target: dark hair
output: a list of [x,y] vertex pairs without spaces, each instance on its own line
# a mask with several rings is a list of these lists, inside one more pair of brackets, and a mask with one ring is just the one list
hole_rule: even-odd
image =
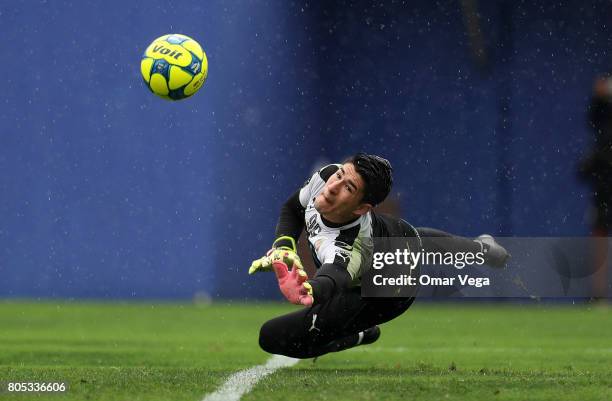
[[382,202],[386,198],[390,191],[393,183],[392,172],[392,168],[389,161],[381,157],[364,153],[358,153],[345,161],[353,164],[356,171],[362,178],[365,184],[364,193],[362,202],[371,204],[374,206]]

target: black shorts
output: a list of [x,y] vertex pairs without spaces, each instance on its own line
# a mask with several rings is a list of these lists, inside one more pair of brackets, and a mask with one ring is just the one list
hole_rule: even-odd
[[360,287],[355,287],[334,295],[326,302],[272,319],[265,323],[261,328],[259,342],[261,347],[268,352],[298,358],[310,358],[319,356],[328,352],[325,346],[331,342],[359,332],[394,319],[407,310],[413,302],[415,298],[362,298]]

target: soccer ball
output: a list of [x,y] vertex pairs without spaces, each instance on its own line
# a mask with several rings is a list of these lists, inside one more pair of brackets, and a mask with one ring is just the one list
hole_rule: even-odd
[[183,99],[191,96],[199,90],[206,80],[208,71],[208,64],[206,55],[199,44],[193,39],[185,35],[177,34],[167,34],[156,39],[146,48],[141,61],[141,73],[148,88],[155,94],[166,99],[175,100]]

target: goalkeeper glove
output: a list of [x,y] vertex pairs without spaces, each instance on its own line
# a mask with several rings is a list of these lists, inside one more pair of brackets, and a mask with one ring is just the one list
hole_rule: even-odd
[[291,237],[287,236],[281,236],[275,240],[270,250],[266,254],[266,255],[252,262],[248,272],[250,274],[262,271],[272,271],[272,261],[279,260],[285,263],[285,265],[302,270],[303,268],[301,261],[297,253],[295,240]]
[[275,260],[272,265],[277,277],[280,290],[287,300],[293,304],[307,306],[311,306],[314,302],[312,286],[307,281],[308,277],[305,271],[301,269],[294,268],[289,272],[287,266],[283,261]]

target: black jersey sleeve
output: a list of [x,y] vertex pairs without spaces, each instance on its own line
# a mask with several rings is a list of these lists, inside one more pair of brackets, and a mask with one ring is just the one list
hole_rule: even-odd
[[275,232],[275,238],[278,238],[282,236],[289,236],[297,241],[304,227],[304,220],[305,210],[299,200],[300,191],[298,190],[285,202],[281,209]]
[[334,294],[344,291],[349,285],[351,281],[351,277],[346,268],[333,263],[326,263],[321,266],[314,278],[308,281],[313,289],[313,296],[316,303],[323,303],[329,299]]

